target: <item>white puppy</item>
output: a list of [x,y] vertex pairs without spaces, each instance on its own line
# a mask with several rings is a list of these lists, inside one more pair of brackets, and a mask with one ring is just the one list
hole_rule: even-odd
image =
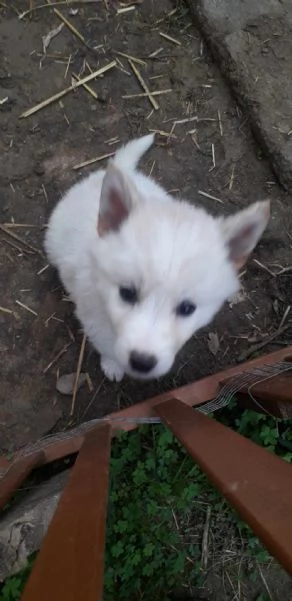
[[270,206],[268,201],[256,203],[228,218],[215,218],[202,209],[174,199],[150,178],[135,170],[138,161],[153,142],[153,135],[148,135],[129,143],[118,151],[106,171],[100,170],[74,185],[56,207],[50,219],[44,245],[50,261],[58,269],[62,281],[76,307],[76,313],[88,338],[101,355],[101,366],[108,378],[118,380],[126,373],[134,377],[153,378],[163,375],[170,369],[179,349],[199,328],[208,324],[227,298],[234,294],[239,286],[238,271],[254,248],[268,223]]

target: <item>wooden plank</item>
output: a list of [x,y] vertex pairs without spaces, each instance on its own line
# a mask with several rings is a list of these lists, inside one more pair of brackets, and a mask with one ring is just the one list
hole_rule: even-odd
[[102,601],[104,562],[104,553],[106,520],[111,432],[111,428],[108,424],[97,428],[86,435],[82,446],[50,526],[37,560],[22,597],[22,601]]
[[283,460],[223,425],[193,409],[177,399],[173,399],[155,406],[157,413],[180,441],[191,456],[200,466],[214,484],[239,512],[245,521],[290,574],[292,574],[292,521],[291,517],[292,497],[292,466]]
[[16,490],[18,489],[28,476],[32,470],[42,464],[44,460],[44,452],[39,451],[28,457],[20,458],[16,463],[12,465],[4,476],[0,480],[0,510],[4,507]]
[[0,457],[0,470],[4,470],[8,469],[8,468],[10,464],[9,460],[6,457],[2,455]]
[[[164,393],[108,415],[108,419],[119,417],[120,418],[135,418],[155,416],[155,406],[165,400],[175,397],[192,406],[198,405],[215,397],[222,385],[226,380],[253,368],[263,365],[270,365],[279,361],[283,361],[292,356],[292,346],[269,354],[235,366],[174,390],[170,392]],[[45,458],[44,463],[48,463],[63,457],[72,453],[78,452],[83,442],[84,435],[78,432],[72,433],[72,437],[61,441],[48,442],[48,446],[44,448]],[[135,429],[138,425],[134,422],[120,422],[112,424],[114,430],[118,430],[122,429],[126,431]]]

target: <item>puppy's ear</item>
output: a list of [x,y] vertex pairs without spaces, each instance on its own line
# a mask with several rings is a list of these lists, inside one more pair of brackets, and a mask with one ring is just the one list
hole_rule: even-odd
[[263,233],[268,223],[270,215],[270,201],[256,202],[247,208],[228,218],[222,219],[221,226],[224,238],[229,251],[230,260],[234,263],[235,267],[239,269],[244,265],[249,255],[255,247]]
[[99,211],[97,227],[98,233],[101,237],[113,231],[117,231],[123,222],[128,216],[133,206],[134,201],[135,191],[132,185],[118,168],[112,162],[109,166],[104,177],[102,185]]

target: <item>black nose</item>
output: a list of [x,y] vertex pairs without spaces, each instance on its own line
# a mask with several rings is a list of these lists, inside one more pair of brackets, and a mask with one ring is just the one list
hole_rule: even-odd
[[133,370],[142,373],[147,373],[151,371],[155,367],[157,363],[157,359],[154,355],[144,354],[136,351],[132,351],[130,355],[130,365]]

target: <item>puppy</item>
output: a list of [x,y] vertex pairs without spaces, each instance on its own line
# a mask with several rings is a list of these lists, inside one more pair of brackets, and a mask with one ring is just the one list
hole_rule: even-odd
[[135,170],[137,163],[153,142],[154,136],[148,135],[129,143],[118,151],[106,171],[100,169],[73,186],[56,207],[51,216],[46,234],[45,248],[50,261],[58,270],[62,281],[76,307],[76,314],[88,338],[101,356],[101,367],[110,380],[121,380],[125,373],[136,378],[158,378],[169,371],[180,348],[198,329],[208,324],[227,298],[234,294],[239,288],[238,272],[257,243],[269,221],[270,201],[258,202],[232,216],[216,219],[203,209],[174,199],[149,177]]

